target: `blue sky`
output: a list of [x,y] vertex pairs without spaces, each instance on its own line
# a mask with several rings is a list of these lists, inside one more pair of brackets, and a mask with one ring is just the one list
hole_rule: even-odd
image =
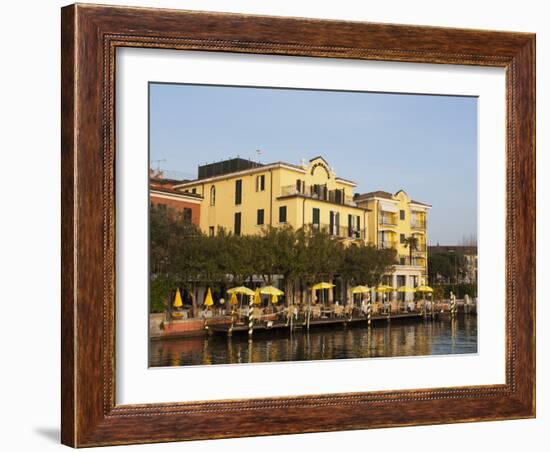
[[150,84],[150,157],[152,166],[177,172],[186,177],[196,177],[198,165],[237,156],[258,160],[256,149],[262,150],[259,159],[262,163],[283,161],[295,164],[321,154],[334,168],[338,176],[358,182],[357,192],[384,190],[393,193],[403,188],[413,199],[431,204],[428,238],[430,244],[460,244],[464,237],[476,236],[477,227],[477,98],[468,97],[258,88],[165,84]]

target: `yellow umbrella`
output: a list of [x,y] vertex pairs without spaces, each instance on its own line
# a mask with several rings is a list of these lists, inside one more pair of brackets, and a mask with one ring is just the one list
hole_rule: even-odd
[[254,296],[253,303],[256,304],[260,304],[261,302],[260,292],[259,289],[256,289],[255,293],[254,291]]
[[381,285],[376,287],[376,292],[382,293],[387,292],[391,292],[395,290],[392,286],[385,285]]
[[234,305],[238,304],[238,300],[237,299],[236,293],[232,292],[234,293],[231,293],[230,304],[233,305]]
[[[331,283],[325,282],[321,282],[316,284],[312,287],[312,291],[314,292],[318,290],[329,289],[331,289],[336,286],[335,285]],[[323,305],[324,303],[324,292],[323,294]]]
[[214,303],[212,295],[211,290],[209,287],[207,293],[205,300],[204,301],[204,305],[207,306],[212,306]]
[[430,287],[425,285],[421,285],[416,288],[416,291],[420,292],[433,293],[434,289]]
[[312,290],[329,289],[330,289],[336,286],[335,285],[331,283],[323,282],[322,282],[315,284],[312,288]]
[[237,294],[241,294],[250,296],[255,294],[256,293],[252,290],[244,286],[238,286],[240,287],[235,287],[228,290],[227,289],[227,293],[231,294],[235,293]]
[[271,297],[271,303],[276,304],[278,301],[278,296],[276,294],[272,294]]
[[367,293],[371,290],[366,286],[362,285],[359,285],[352,288],[352,293],[355,294]]
[[398,292],[407,293],[411,293],[416,291],[415,289],[407,286],[402,286],[397,289]]
[[183,305],[183,303],[181,295],[179,288],[177,288],[173,304],[173,307],[178,308],[182,307]]
[[260,289],[260,293],[265,295],[280,296],[284,295],[283,291],[273,286],[265,286],[261,288]]

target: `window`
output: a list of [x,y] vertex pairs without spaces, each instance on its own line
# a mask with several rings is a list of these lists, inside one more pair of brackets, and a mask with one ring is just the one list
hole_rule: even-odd
[[312,222],[314,226],[318,229],[320,222],[320,209],[318,208],[313,208],[312,211]]
[[195,188],[193,188],[191,192],[194,194],[196,194],[197,193],[197,189]]
[[400,257],[400,265],[406,265],[406,258],[404,257]]
[[242,202],[242,180],[240,179],[235,181],[235,203],[236,205],[240,205]]
[[279,223],[286,223],[287,221],[287,207],[285,206],[280,206],[279,209]]
[[400,220],[405,220],[405,212],[404,210],[400,210]]
[[257,192],[266,190],[265,189],[265,175],[260,175],[256,177],[256,190]]
[[339,213],[337,212],[330,211],[330,235],[338,236],[339,234]]
[[338,204],[343,204],[344,202],[344,191],[339,189],[336,189],[334,192],[334,202]]
[[192,223],[192,209],[190,208],[184,208],[183,211],[183,219],[184,223]]
[[209,236],[212,237],[215,235],[215,230],[214,226],[210,226],[209,229]]
[[296,189],[297,193],[303,193],[303,188],[302,181],[299,179],[297,179],[296,182]]
[[212,186],[210,190],[210,206],[215,206],[216,200],[216,190],[215,186]]
[[353,238],[360,238],[360,216],[353,216],[355,215],[348,214],[348,237]]
[[241,234],[241,213],[239,212],[237,213],[235,213],[234,220],[234,233],[235,235],[240,236]]
[[400,242],[401,244],[405,243],[405,234],[400,234]]
[[264,209],[258,209],[257,212],[257,225],[263,225],[264,223]]

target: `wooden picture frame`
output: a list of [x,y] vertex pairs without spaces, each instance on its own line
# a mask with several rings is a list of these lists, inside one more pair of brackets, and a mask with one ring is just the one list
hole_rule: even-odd
[[[359,429],[396,426],[526,418],[535,417],[535,38],[534,34],[290,18],[154,9],[77,5],[62,8],[62,408],[62,443],[75,447]],[[115,50],[119,47],[138,47],[303,56],[502,67],[506,70],[506,383],[501,385],[408,390],[200,402],[176,401],[172,403],[122,406],[115,404],[115,145],[114,122]]]

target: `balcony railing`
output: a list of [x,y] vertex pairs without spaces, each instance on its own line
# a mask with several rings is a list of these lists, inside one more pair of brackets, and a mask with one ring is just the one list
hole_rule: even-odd
[[425,220],[417,219],[412,219],[411,222],[411,227],[414,229],[426,229],[426,222]]
[[346,226],[341,226],[326,224],[319,224],[313,223],[309,226],[314,230],[324,232],[334,237],[346,239],[365,239],[366,235],[365,229],[357,229],[349,228]]
[[379,217],[379,225],[392,226],[396,226],[397,224],[397,216],[395,215],[385,214],[381,214]]
[[346,205],[356,207],[356,204],[351,196],[344,195],[341,190],[329,190],[324,186],[303,185],[299,188],[293,184],[289,186],[283,186],[281,189],[281,195],[284,196],[300,195],[319,200],[326,201],[337,204]]
[[383,240],[379,242],[379,248],[382,249],[395,249],[397,244],[396,240]]
[[412,260],[411,262],[410,256],[399,256],[398,261],[399,265],[414,266],[425,266],[426,261],[423,257],[413,256]]

